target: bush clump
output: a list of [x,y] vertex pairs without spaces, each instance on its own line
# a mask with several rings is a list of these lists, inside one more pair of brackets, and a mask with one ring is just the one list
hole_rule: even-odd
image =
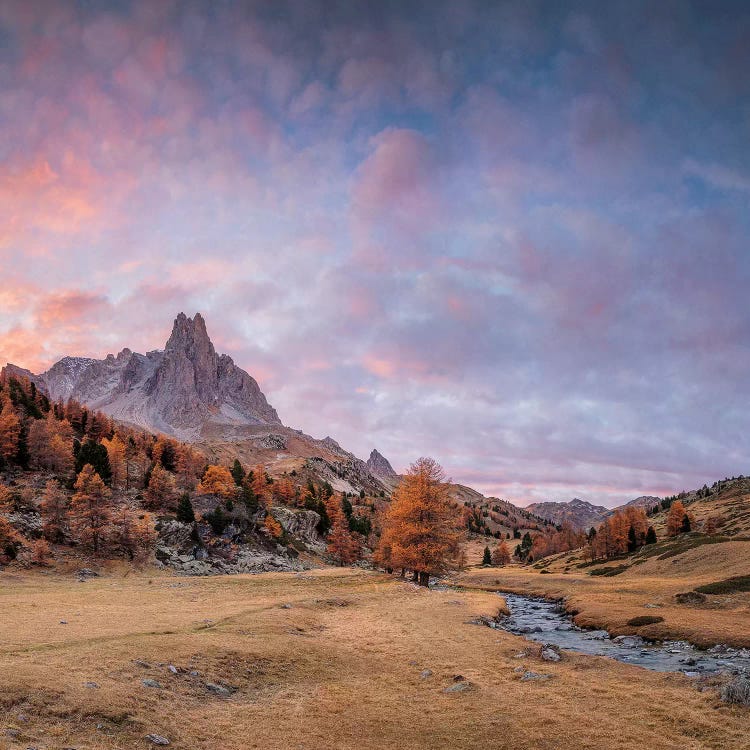
[[747,591],[750,591],[750,575],[736,576],[720,581],[696,587],[694,591],[704,594],[728,594]]
[[627,625],[633,627],[639,627],[659,623],[664,621],[664,618],[660,616],[643,615],[632,618],[627,621]]
[[593,569],[589,572],[589,575],[594,576],[601,576],[610,577],[618,575],[628,570],[629,566],[627,565],[621,565],[613,567],[605,567]]
[[750,707],[750,677],[743,675],[738,675],[730,682],[723,686],[721,693],[721,699],[727,703]]
[[696,605],[703,604],[707,601],[707,597],[703,594],[695,591],[691,591],[675,594],[676,603],[688,605]]

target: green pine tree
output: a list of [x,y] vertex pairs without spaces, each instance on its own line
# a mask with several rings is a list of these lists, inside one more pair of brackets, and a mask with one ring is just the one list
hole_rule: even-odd
[[184,493],[180,498],[176,513],[177,520],[183,523],[193,523],[195,520],[195,516],[193,507],[188,493]]
[[484,566],[490,566],[492,563],[491,553],[489,547],[485,545],[482,564]]
[[231,469],[231,473],[237,486],[242,486],[245,475],[245,471],[242,466],[239,460],[235,459]]

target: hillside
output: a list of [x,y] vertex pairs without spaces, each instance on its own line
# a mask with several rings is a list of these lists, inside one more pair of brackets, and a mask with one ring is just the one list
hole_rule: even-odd
[[554,524],[536,515],[505,500],[485,496],[473,489],[459,484],[450,484],[451,495],[455,501],[464,506],[469,530],[475,535],[499,538],[518,538],[527,532],[539,532],[552,529]]
[[573,528],[586,530],[601,523],[611,511],[603,506],[596,506],[586,501],[576,498],[567,502],[548,502],[534,503],[527,506],[526,510],[557,525],[570,524]]

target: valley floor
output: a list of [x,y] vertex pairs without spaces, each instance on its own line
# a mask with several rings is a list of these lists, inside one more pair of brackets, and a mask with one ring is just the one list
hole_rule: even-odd
[[[703,691],[682,675],[656,673],[605,659],[567,654],[561,663],[550,664],[533,655],[517,659],[520,649],[535,650],[526,640],[470,622],[477,614],[495,615],[504,602],[495,594],[482,591],[429,591],[384,575],[349,569],[326,569],[303,573],[185,579],[155,572],[104,575],[82,583],[68,575],[0,572],[0,748],[148,748],[147,734],[166,736],[171,747],[209,750],[251,748],[526,748],[560,750],[746,748],[750,718],[748,711],[723,705],[712,688]],[[552,675],[550,679],[521,681],[525,670]],[[444,692],[461,683],[470,689]]]

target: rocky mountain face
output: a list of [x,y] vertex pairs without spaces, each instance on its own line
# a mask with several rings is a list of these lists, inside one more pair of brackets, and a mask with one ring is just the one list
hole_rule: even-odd
[[110,354],[103,360],[67,356],[40,375],[35,375],[13,365],[5,369],[11,374],[22,374],[31,379],[54,400],[74,399],[92,408],[100,410],[119,420],[190,441],[197,440],[208,426],[281,425],[278,415],[268,403],[255,380],[235,364],[229,356],[216,354],[200,313],[191,319],[180,313],[174,322],[173,329],[164,350],[139,354],[125,348],[116,356]]
[[375,476],[383,480],[390,480],[397,479],[398,475],[393,468],[387,459],[375,449],[373,449],[366,463],[367,469]]
[[535,503],[527,506],[526,510],[557,525],[567,523],[577,529],[583,529],[587,530],[593,526],[598,526],[612,511],[602,506],[596,506],[580,499],[576,498],[567,502],[549,502]]

